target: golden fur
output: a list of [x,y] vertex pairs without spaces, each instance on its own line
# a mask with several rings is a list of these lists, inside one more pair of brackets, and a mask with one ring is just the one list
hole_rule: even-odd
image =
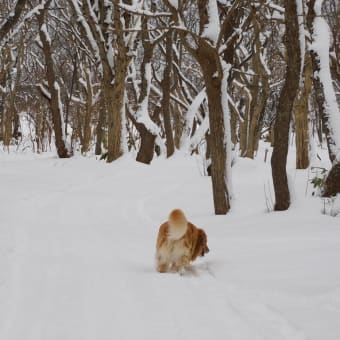
[[202,256],[210,251],[207,245],[207,236],[204,230],[198,228],[187,220],[183,212],[179,209],[175,209],[170,214],[167,222],[162,224],[159,229],[156,246],[156,261],[157,271],[162,272],[160,273],[171,271],[180,272],[189,267],[191,261],[194,261],[198,256]]

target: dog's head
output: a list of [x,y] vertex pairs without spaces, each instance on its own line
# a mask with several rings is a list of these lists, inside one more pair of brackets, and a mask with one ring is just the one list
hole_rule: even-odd
[[203,229],[198,229],[198,233],[195,246],[192,257],[192,259],[193,261],[196,257],[201,256],[201,257],[208,253],[210,251],[207,244],[207,236]]

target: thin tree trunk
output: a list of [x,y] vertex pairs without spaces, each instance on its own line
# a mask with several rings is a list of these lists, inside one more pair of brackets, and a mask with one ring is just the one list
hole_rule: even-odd
[[[206,46],[201,48],[197,55],[197,59],[201,66],[205,81],[208,103],[209,113],[210,133],[209,142],[211,158],[211,173],[213,193],[215,214],[226,214],[230,208],[230,199],[226,181],[227,173],[227,152],[225,138],[226,135],[224,118],[221,93],[222,87],[222,68],[219,62],[219,58],[215,50],[207,44]],[[228,105],[228,103],[223,103],[224,105]]]
[[[149,115],[149,96],[151,81],[151,65],[154,47],[156,45],[151,43],[149,33],[147,29],[147,18],[142,23],[142,44],[144,52],[142,61],[141,66],[141,78],[140,94],[138,99],[137,116],[141,110],[140,114],[145,116]],[[132,121],[137,129],[139,133],[141,140],[140,147],[136,159],[138,161],[146,164],[150,164],[153,158],[155,147],[155,142],[157,135],[156,131],[150,131],[144,123],[139,123],[133,117]],[[157,106],[155,111],[160,110]],[[149,118],[153,121],[155,120],[151,117]]]
[[249,123],[247,143],[246,151],[244,155],[245,157],[254,158],[254,154],[257,149],[260,136],[261,127],[262,125],[261,118],[263,115],[267,99],[269,95],[269,84],[268,79],[263,78],[263,90],[260,95],[257,92],[256,101],[251,104],[254,105],[251,110],[251,118]]
[[107,162],[112,162],[121,156],[123,152],[122,144],[123,118],[123,114],[125,107],[124,96],[125,98],[125,82],[129,63],[131,59],[127,53],[127,48],[124,37],[123,26],[121,18],[122,12],[118,5],[118,1],[115,0],[114,3],[113,16],[116,33],[117,54],[114,63],[114,85],[109,85],[113,82],[105,82],[106,87],[105,90],[106,103],[108,110],[108,149]]
[[176,148],[179,149],[180,149],[183,132],[183,129],[184,125],[182,115],[177,103],[174,103],[173,108],[174,128],[174,143]]
[[106,113],[105,102],[103,94],[101,94],[100,104],[98,122],[97,121],[96,132],[96,139],[95,154],[97,155],[101,155],[102,153],[103,130],[103,128],[105,121]]
[[309,164],[309,144],[308,111],[308,104],[312,86],[312,68],[310,54],[306,54],[305,58],[303,74],[303,83],[298,94],[295,101],[294,108],[295,125],[296,139],[296,169],[304,169],[308,168]]
[[58,84],[56,78],[54,67],[54,63],[52,54],[52,50],[49,39],[47,35],[47,26],[45,23],[45,15],[48,7],[51,1],[47,1],[44,8],[38,16],[39,28],[40,26],[39,33],[40,38],[43,48],[43,52],[45,59],[46,71],[46,75],[49,89],[50,93],[50,107],[52,114],[53,127],[55,136],[55,143],[57,151],[59,158],[66,158],[70,157],[69,151],[67,150],[63,134],[62,117],[62,113],[60,105],[60,89]]
[[170,102],[171,80],[172,56],[172,31],[170,30],[166,38],[166,64],[163,77],[162,84],[162,94],[163,92],[162,102],[164,125],[166,138],[167,158],[174,154],[174,141],[172,127],[171,123]]
[[18,71],[16,77],[14,81],[14,85],[10,92],[8,101],[9,101],[7,109],[5,111],[4,138],[3,142],[4,146],[8,148],[10,144],[12,137],[14,137],[14,130],[13,126],[15,117],[16,114],[17,116],[15,105],[15,100],[17,92],[17,88],[20,80],[21,68],[20,64],[19,66],[18,64]]
[[[111,162],[119,158],[122,154],[121,142],[122,134],[122,105],[123,107],[125,88],[124,90],[125,78],[125,73],[123,77],[122,74],[115,74],[115,83],[113,86],[110,82],[105,85],[104,95],[106,102],[106,106],[108,110],[108,147],[107,162]],[[120,84],[116,83],[120,80]]]
[[263,30],[263,26],[257,20],[253,20],[255,33],[254,49],[252,61],[254,74],[250,85],[251,93],[251,97],[250,112],[249,116],[247,143],[245,152],[242,155],[253,159],[255,151],[257,150],[258,142],[262,125],[262,120],[266,103],[269,95],[270,90],[267,71],[265,68],[261,59],[261,53],[263,49],[263,44],[260,39],[260,35]]
[[244,88],[240,89],[244,92],[244,105],[242,106],[242,110],[244,110],[243,114],[244,118],[242,122],[240,122],[239,132],[240,136],[240,144],[241,156],[243,156],[244,158],[247,148],[249,133],[249,121],[251,98],[251,96],[248,89]]
[[68,135],[68,133],[69,115],[70,111],[70,106],[72,99],[73,94],[78,71],[77,68],[78,61],[77,54],[75,54],[75,56],[73,58],[73,63],[72,61],[73,69],[71,82],[71,86],[68,98],[67,98],[65,106],[65,117],[64,128],[66,139]]
[[299,35],[297,11],[296,2],[291,0],[285,0],[285,23],[286,28],[285,41],[287,56],[287,61],[285,83],[282,89],[278,105],[277,115],[274,128],[274,138],[275,142],[271,160],[273,181],[275,194],[275,210],[288,210],[290,203],[290,196],[287,177],[286,168],[289,138],[289,127],[293,105],[297,92],[299,84],[300,64],[300,52]]
[[223,110],[221,106],[221,100],[220,96],[216,95],[221,89],[218,85],[217,87],[207,85],[207,94],[209,111],[210,133],[211,170],[213,193],[214,200],[215,214],[225,214],[229,211],[230,207],[228,188],[226,186],[226,146],[223,142],[225,137]]
[[42,108],[38,108],[36,114],[36,126],[35,124],[36,130],[36,135],[35,139],[37,147],[37,153],[39,153],[43,152],[43,138],[44,134],[43,127],[43,113],[41,109]]
[[234,149],[238,141],[238,114],[232,110],[231,113],[230,121],[231,127],[231,141]]
[[83,139],[81,153],[85,153],[89,150],[91,138],[91,116],[93,108],[93,94],[91,84],[90,74],[86,71],[85,70],[86,85],[87,89],[86,90],[86,101],[85,114],[83,126]]
[[[24,49],[23,38],[23,34],[20,39],[20,42],[16,59],[9,62],[9,68],[16,68],[15,78],[10,80],[13,85],[10,90],[7,109],[5,110],[4,133],[4,140],[3,142],[4,146],[9,147],[12,138],[18,138],[19,120],[18,114],[16,110],[16,101],[17,91],[21,80],[22,68],[21,64],[23,59]],[[9,51],[9,58],[12,55]]]

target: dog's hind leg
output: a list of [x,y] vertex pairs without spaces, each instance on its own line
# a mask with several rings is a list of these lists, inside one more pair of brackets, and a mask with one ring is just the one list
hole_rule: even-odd
[[164,273],[168,271],[168,264],[166,263],[161,263],[157,264],[157,271],[161,273]]
[[156,267],[158,272],[163,273],[167,272],[169,268],[169,266],[168,262],[161,254],[157,254],[156,257]]

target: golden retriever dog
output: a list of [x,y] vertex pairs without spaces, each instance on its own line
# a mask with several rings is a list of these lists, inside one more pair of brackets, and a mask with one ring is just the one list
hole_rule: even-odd
[[210,251],[207,245],[207,236],[204,230],[200,229],[188,221],[187,220],[183,212],[179,209],[175,209],[170,214],[167,221],[160,226],[157,239],[156,248],[156,261],[157,271],[161,273],[168,272],[180,272],[182,275],[186,269],[188,269],[190,262],[195,260],[199,256],[203,256]]

